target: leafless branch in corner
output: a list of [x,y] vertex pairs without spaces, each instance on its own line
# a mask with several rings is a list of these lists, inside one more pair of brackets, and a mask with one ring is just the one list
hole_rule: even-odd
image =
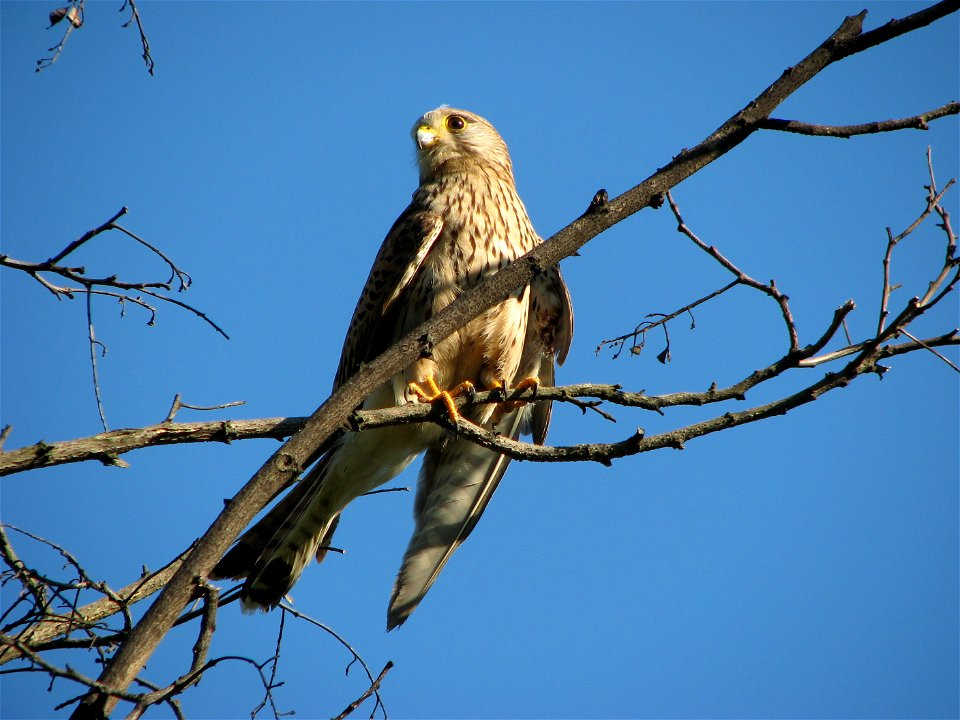
[[[64,34],[59,42],[47,50],[53,55],[42,58],[36,62],[36,73],[48,68],[58,60],[72,32],[82,26],[84,21],[84,7],[86,0],[67,0],[68,4],[49,13],[50,28],[64,20],[68,21],[67,26]],[[135,22],[139,32],[142,49],[142,56],[151,77],[154,73],[154,61],[151,54],[150,45],[135,0],[125,0],[119,10],[121,13],[129,8],[131,17],[121,26],[126,28]]]
[[[20,657],[17,647],[24,647],[36,652],[79,646],[88,649],[112,646],[129,630],[132,622],[128,609],[135,603],[157,592],[169,579],[180,565],[187,552],[183,552],[165,567],[155,572],[144,570],[141,577],[120,590],[115,591],[89,577],[78,561],[63,548],[47,540],[13,526],[0,524],[0,555],[6,568],[0,574],[0,584],[5,585],[15,581],[22,587],[16,599],[0,618],[0,666]],[[48,547],[62,556],[76,576],[66,580],[55,580],[26,565],[15,552],[8,531],[14,532]],[[122,615],[123,625],[118,627],[105,625],[104,620],[118,614]],[[81,605],[80,599],[91,594],[100,595],[100,599]],[[84,636],[78,641],[69,637],[78,633]]]
[[[141,308],[148,313],[148,326],[154,326],[158,308],[146,300],[144,296],[182,308],[198,317],[225,338],[229,339],[227,333],[204,312],[167,294],[172,291],[183,292],[189,289],[193,279],[160,249],[117,222],[129,209],[123,207],[104,223],[88,231],[45,261],[39,262],[18,260],[0,253],[0,266],[26,273],[58,299],[73,299],[79,294],[85,295],[88,343],[94,390],[99,416],[105,432],[108,428],[101,396],[97,358],[106,354],[106,345],[95,337],[92,298],[98,296],[114,298],[121,304],[121,317],[128,303]],[[169,275],[165,280],[125,281],[114,275],[99,277],[88,275],[84,266],[63,264],[66,258],[95,238],[110,231],[117,231],[134,241],[159,258],[168,267]],[[56,284],[50,277],[66,279],[66,284]]]
[[36,62],[36,72],[39,72],[53,65],[59,58],[69,38],[74,30],[82,26],[84,19],[84,7],[86,0],[70,0],[68,5],[56,9],[49,14],[50,28],[64,20],[67,20],[66,30],[58,43],[47,50],[53,53],[50,57],[42,58]]
[[[932,154],[928,147],[927,162],[930,184],[924,187],[927,192],[926,205],[914,221],[895,236],[890,228],[886,228],[887,242],[882,264],[882,276],[876,336],[889,335],[891,331],[889,306],[891,294],[899,285],[892,281],[891,274],[893,252],[899,243],[914,233],[931,214],[936,214],[942,221],[936,225],[944,232],[945,246],[942,265],[924,290],[922,296],[917,296],[912,299],[921,314],[936,305],[947,295],[953,292],[960,278],[960,258],[957,254],[957,239],[950,223],[949,213],[942,206],[941,201],[947,192],[955,183],[955,179],[949,180],[942,190],[938,190],[932,162]],[[811,367],[859,352],[869,341],[863,341],[820,356],[810,358],[801,363],[801,367]],[[952,363],[933,349],[942,345],[913,337],[906,329],[910,323],[903,323],[892,330],[893,337],[903,334],[911,338],[916,348],[926,349],[955,368]]]
[[[17,598],[0,616],[0,667],[0,675],[39,673],[77,683],[87,690],[109,691],[104,685],[70,666],[53,663],[46,654],[53,650],[71,650],[96,653],[101,664],[107,661],[108,653],[124,641],[132,626],[131,605],[157,592],[179,566],[188,549],[166,568],[154,573],[145,572],[141,579],[118,591],[113,591],[104,583],[93,580],[71,553],[55,543],[9,525],[0,524],[0,584],[15,583],[21,585]],[[277,678],[284,624],[288,614],[307,624],[325,630],[352,654],[347,670],[356,662],[363,666],[371,686],[357,702],[357,706],[371,695],[377,695],[377,707],[383,707],[377,691],[386,671],[374,679],[365,661],[344,638],[325,625],[287,606],[280,615],[280,627],[274,654],[262,663],[247,657],[232,655],[209,658],[211,642],[216,629],[217,608],[238,599],[237,592],[221,593],[219,589],[205,582],[198,582],[195,597],[201,607],[183,614],[175,624],[180,625],[199,619],[190,665],[183,674],[164,686],[138,675],[133,682],[147,692],[108,692],[111,696],[131,704],[128,718],[138,719],[152,706],[164,704],[179,718],[185,717],[177,698],[202,678],[205,673],[228,661],[249,665],[256,671],[264,692],[263,701],[251,712],[252,717],[268,706],[274,719],[294,714],[278,710],[274,691],[284,684]],[[13,548],[9,532],[23,536],[61,555],[72,574],[67,580],[51,577],[27,565]],[[80,598],[91,593],[102,595],[101,599],[80,606]],[[122,620],[119,625],[108,625],[104,620],[118,614]],[[75,703],[76,697],[59,704],[58,710]]]

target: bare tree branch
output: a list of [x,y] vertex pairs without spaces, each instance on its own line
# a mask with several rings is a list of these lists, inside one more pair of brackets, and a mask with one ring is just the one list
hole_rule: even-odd
[[[883,280],[877,333],[882,333],[889,313],[888,308],[890,294],[893,289],[890,279],[890,266],[893,250],[899,242],[914,232],[933,211],[940,206],[940,202],[943,196],[955,182],[952,178],[941,192],[936,192],[933,176],[933,172],[931,167],[931,184],[928,188],[928,195],[927,206],[919,216],[905,230],[894,236],[890,228],[886,228],[888,240],[884,257],[882,262],[883,270]],[[955,237],[952,243],[948,241],[947,252],[948,260],[945,264],[943,270],[948,273],[951,266],[950,259],[955,248]],[[931,287],[940,287],[946,276],[942,271],[939,277],[931,282]],[[948,230],[948,240],[951,232]]]
[[[158,291],[171,291],[174,279],[178,282],[177,292],[182,292],[190,287],[192,280],[188,273],[180,268],[162,251],[136,234],[117,223],[118,219],[129,211],[123,207],[107,221],[85,233],[44,262],[33,262],[18,260],[0,253],[0,266],[26,273],[59,299],[73,299],[77,293],[85,294],[85,304],[89,353],[93,387],[99,417],[104,431],[109,430],[102,398],[98,370],[97,355],[106,355],[106,345],[95,337],[92,300],[94,295],[117,298],[124,309],[128,302],[143,308],[149,312],[148,326],[155,323],[157,309],[142,298],[145,295],[182,308],[199,317],[225,338],[230,339],[223,329],[203,312],[196,308]],[[63,260],[94,238],[112,230],[119,231],[159,257],[169,267],[170,275],[166,281],[149,281],[129,282],[120,280],[117,276],[95,277],[87,275],[84,267],[62,265]],[[47,278],[48,274],[62,277],[78,286],[56,285]]]
[[[84,21],[84,7],[86,0],[68,0],[68,5],[57,9],[50,13],[50,28],[65,19],[69,21],[64,35],[56,45],[47,49],[54,54],[49,57],[42,58],[36,62],[36,73],[53,65],[59,58],[73,30],[81,27]],[[127,28],[135,21],[139,32],[142,49],[142,56],[151,77],[154,73],[154,61],[152,57],[150,47],[135,0],[125,0],[119,9],[120,13],[129,8],[132,17],[121,26]]]
[[735,280],[726,285],[669,314],[657,313],[649,313],[646,317],[659,317],[656,321],[645,320],[637,326],[629,333],[601,341],[595,349],[597,354],[606,347],[611,347],[615,348],[612,358],[617,359],[626,345],[627,341],[631,341],[630,354],[639,355],[646,342],[646,333],[657,327],[664,327],[666,347],[657,357],[662,362],[669,361],[669,335],[666,330],[667,323],[684,314],[691,315],[691,330],[695,327],[692,312],[694,308],[711,300],[736,287],[740,284],[739,280]]
[[372,695],[377,694],[381,684],[386,675],[393,667],[393,661],[388,661],[383,668],[377,677],[371,684],[369,688],[357,699],[350,704],[347,708],[334,718],[334,720],[342,720],[350,715]]
[[293,417],[250,420],[226,420],[190,423],[161,423],[143,428],[115,430],[72,441],[51,444],[41,441],[31,446],[7,452],[0,453],[0,476],[40,467],[91,460],[95,460],[107,465],[118,465],[119,456],[134,449],[152,446],[198,442],[214,442],[229,443],[234,440],[254,438],[271,438],[282,439],[290,436],[304,425],[306,418]]
[[678,231],[690,238],[699,248],[706,252],[722,266],[736,277],[736,283],[748,286],[766,294],[778,303],[788,332],[790,351],[795,353],[799,348],[799,343],[797,331],[788,302],[788,297],[779,291],[773,281],[769,283],[762,283],[750,277],[720,253],[716,246],[709,246],[698,237],[684,222],[679,209],[671,194],[667,192],[667,197],[671,210],[678,222]]
[[[80,439],[51,444],[44,442],[0,454],[0,477],[38,468],[93,460],[115,466],[120,455],[137,449],[162,445],[207,442],[228,443],[237,440],[264,438],[285,439],[302,429],[310,418],[289,417],[248,420],[226,420],[190,423],[161,423],[147,427],[116,430]],[[797,353],[791,353],[726,388],[713,387],[704,392],[680,392],[657,396],[622,390],[619,386],[587,383],[553,387],[530,388],[512,392],[504,400],[498,391],[477,392],[472,398],[458,397],[453,400],[460,409],[474,404],[543,400],[583,405],[575,400],[586,398],[622,406],[662,412],[664,408],[680,406],[701,406],[731,400],[744,400],[748,390],[793,368],[822,364],[823,360],[812,364],[809,359],[829,342],[854,306],[850,302],[840,308],[822,337]],[[339,430],[367,430],[399,424],[429,422],[449,427],[449,416],[433,404],[411,404],[378,410],[357,410]],[[462,422],[458,429],[519,459],[535,460],[560,458],[548,457],[550,448],[519,442],[512,444],[484,435],[468,422]],[[960,344],[955,332],[946,335],[891,347],[887,352],[891,355],[914,351],[926,346],[935,347]],[[835,352],[831,360],[862,351],[863,343]],[[581,459],[596,459],[596,452],[584,446],[571,454],[591,455]],[[530,447],[531,453],[516,449]]]
[[198,636],[193,648],[193,662],[186,673],[166,687],[157,689],[139,698],[133,710],[128,716],[128,720],[134,720],[140,717],[146,709],[153,705],[168,701],[199,681],[204,671],[208,668],[207,657],[213,634],[216,628],[216,617],[219,589],[202,581],[199,585],[199,591],[203,604],[203,608]]
[[924,113],[907,118],[876,121],[860,124],[838,126],[806,123],[801,121],[770,118],[760,122],[759,127],[763,129],[776,130],[814,136],[848,138],[858,135],[895,131],[905,129],[914,129],[927,130],[929,121],[943,117],[960,113],[960,102],[954,101]]
[[151,76],[154,74],[154,68],[155,64],[151,54],[150,45],[145,32],[135,0],[125,0],[119,11],[123,12],[128,6],[131,13],[131,19],[121,26],[125,28],[130,26],[131,22],[135,22],[139,31],[142,49],[142,57],[146,65],[148,72]]
[[[298,431],[309,421],[305,416],[248,420],[224,420],[188,423],[163,422],[147,427],[116,430],[84,438],[52,444],[42,441],[30,446],[0,453],[0,477],[37,468],[93,460],[116,466],[120,455],[140,448],[172,444],[207,442],[229,443],[236,440],[263,438],[285,439]],[[453,399],[459,408],[474,404],[542,400],[571,403],[583,409],[582,399],[602,401],[621,406],[661,412],[665,408],[680,406],[700,406],[724,401],[745,399],[747,391],[795,367],[809,367],[822,362],[812,363],[808,359],[823,348],[835,334],[854,305],[849,303],[838,310],[833,320],[820,339],[801,351],[788,354],[766,367],[725,388],[712,387],[705,392],[680,392],[657,396],[625,391],[618,386],[586,383],[555,387],[530,388],[512,392],[504,399],[499,391],[478,392],[470,398],[463,396]],[[448,424],[448,416],[432,404],[411,404],[379,410],[357,410],[338,431],[373,429],[392,425],[430,421],[443,425]],[[957,344],[958,340],[951,334],[922,341],[933,347]],[[856,345],[834,354],[835,359],[861,351],[863,345]],[[896,355],[921,348],[920,341],[899,346]],[[534,453],[522,459],[537,459],[541,456]],[[515,447],[504,444],[503,449]]]
[[925,341],[917,338],[905,329],[901,328],[899,333],[908,337],[917,344],[930,352],[945,363],[955,371],[960,373],[960,367],[935,349],[932,345]]
[[59,42],[47,50],[54,54],[36,61],[36,72],[39,72],[53,65],[58,59],[64,48],[67,41],[74,30],[82,26],[84,19],[84,7],[86,0],[70,0],[68,5],[57,9],[50,13],[50,25],[48,29],[66,19],[68,23],[64,34]]
[[[177,292],[187,291],[193,281],[188,273],[179,267],[160,249],[119,224],[117,220],[129,211],[123,207],[108,220],[83,234],[46,261],[36,262],[19,260],[0,253],[0,266],[26,273],[56,296],[71,299],[78,293],[96,294],[114,297],[123,302],[130,302],[150,311],[149,325],[154,324],[156,309],[138,296],[130,293],[136,292],[145,294],[167,303],[176,305],[196,315],[225,338],[229,339],[227,333],[205,313],[194,307],[157,291],[171,291],[173,280],[178,282]],[[164,281],[122,281],[115,275],[96,277],[87,275],[84,267],[63,265],[61,261],[94,238],[112,230],[116,230],[131,238],[160,258],[170,270],[170,276]],[[80,286],[56,285],[46,278],[44,274],[57,275]]]
[[98,348],[105,356],[107,348],[103,343],[96,339],[93,321],[92,302],[93,293],[87,291],[85,307],[87,323],[89,354],[95,398],[101,425],[105,432],[109,430],[103,405],[98,373],[97,354]]
[[297,610],[287,603],[283,602],[279,605],[284,611],[323,630],[333,637],[352,654],[352,658],[345,668],[345,674],[349,674],[350,669],[355,663],[359,663],[371,684],[369,690],[357,701],[357,706],[372,694],[376,696],[376,702],[371,717],[376,713],[377,708],[383,708],[386,717],[385,708],[378,692],[380,683],[388,670],[394,664],[390,661],[384,669],[375,680],[368,665],[355,649],[341,636],[327,625]]
[[180,409],[191,409],[197,411],[209,411],[245,405],[245,401],[233,401],[213,406],[200,406],[182,402],[181,393],[177,393],[174,398],[173,402],[169,411],[163,422],[166,423],[172,422],[174,418]]
[[[188,548],[163,568],[155,572],[145,571],[140,578],[114,593],[114,597],[106,597],[74,609],[66,615],[54,611],[47,600],[38,600],[36,604],[42,611],[37,619],[25,618],[28,624],[23,630],[16,624],[4,625],[0,631],[0,666],[21,656],[9,633],[17,631],[16,640],[38,651],[46,650],[55,639],[84,628],[91,628],[101,621],[118,613],[124,605],[129,606],[157,592],[172,576],[188,553]],[[29,571],[13,554],[16,565],[34,590],[34,594],[45,586],[33,571]],[[0,525],[0,544],[6,563],[11,566],[11,558],[7,556],[7,549],[12,553],[4,528]]]
[[[93,581],[70,553],[55,543],[9,525],[0,525],[0,554],[10,570],[0,573],[0,582],[18,579],[34,600],[25,616],[4,626],[0,635],[0,666],[12,660],[24,661],[16,667],[0,670],[0,675],[24,673],[42,673],[53,679],[62,678],[96,689],[103,688],[96,681],[66,665],[61,667],[48,660],[42,653],[55,649],[97,650],[101,664],[107,660],[103,647],[120,645],[133,625],[128,607],[141,598],[157,590],[170,576],[184,556],[186,551],[168,568],[158,573],[149,574],[116,594],[105,583]],[[270,703],[276,717],[280,716],[273,701],[272,690],[283,683],[274,683],[275,667],[268,682],[262,668],[272,661],[275,665],[278,655],[263,663],[239,656],[226,656],[208,660],[209,647],[214,633],[217,607],[235,600],[238,593],[226,593],[224,598],[214,586],[199,581],[197,594],[202,601],[201,609],[184,614],[176,625],[200,617],[197,639],[193,649],[193,659],[187,672],[166,686],[161,686],[138,676],[133,682],[150,690],[146,693],[114,693],[114,697],[130,702],[134,706],[128,717],[137,719],[151,706],[163,703],[169,705],[177,717],[184,717],[175,697],[200,680],[206,671],[227,660],[243,661],[255,667],[265,690],[264,704]],[[8,528],[53,549],[67,560],[67,566],[77,574],[76,580],[61,581],[45,576],[20,561],[7,537]],[[103,599],[82,607],[76,606],[79,593],[88,589],[106,595]],[[102,619],[119,613],[123,615],[123,627],[114,633],[102,623]],[[0,618],[1,623],[24,598],[23,594]],[[77,702],[75,697],[60,704],[57,710]],[[57,611],[55,604],[66,605],[68,613]]]

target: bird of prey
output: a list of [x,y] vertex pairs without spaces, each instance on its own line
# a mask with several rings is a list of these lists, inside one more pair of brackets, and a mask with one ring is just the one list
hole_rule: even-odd
[[[517,194],[507,145],[489,122],[473,113],[444,106],[422,115],[412,128],[421,180],[411,202],[390,229],[375,259],[348,329],[334,383],[334,390],[403,335],[440,311],[462,293],[541,243]],[[429,422],[347,433],[338,439],[284,499],[241,537],[214,569],[212,577],[243,579],[242,604],[245,610],[274,608],[295,583],[312,557],[323,560],[343,509],[350,501],[392,479],[420,454],[425,453],[414,504],[415,528],[396,580],[388,611],[387,630],[402,624],[422,599],[451,555],[473,530],[508,466],[510,459]],[[436,344],[430,357],[418,360],[374,391],[361,407],[375,410],[405,403],[443,399],[454,413],[447,391],[472,385],[482,389],[509,388],[523,383],[553,385],[555,360],[562,364],[571,343],[573,316],[569,295],[558,266],[541,272],[533,281]],[[512,439],[527,433],[543,444],[551,416],[549,401],[476,405],[466,410],[463,419]]]

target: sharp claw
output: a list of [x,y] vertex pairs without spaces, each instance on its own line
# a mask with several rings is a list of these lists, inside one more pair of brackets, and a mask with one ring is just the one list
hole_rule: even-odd
[[[519,393],[533,387],[533,395],[536,396],[540,383],[539,378],[530,376],[522,380],[510,389],[510,393]],[[507,406],[513,408],[518,408],[526,404],[527,400],[515,400],[503,403]],[[506,385],[500,385],[496,388],[499,392],[501,402],[506,401],[508,394]]]
[[540,382],[539,378],[531,376],[526,378],[515,385],[513,389],[515,391],[522,391],[531,388],[533,389],[533,394],[535,397],[540,386]]

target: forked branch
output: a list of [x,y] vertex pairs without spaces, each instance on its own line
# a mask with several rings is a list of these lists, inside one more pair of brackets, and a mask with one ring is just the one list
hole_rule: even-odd
[[[83,295],[85,299],[89,353],[96,404],[104,431],[108,430],[105,411],[101,398],[97,358],[106,353],[106,345],[95,336],[92,301],[95,296],[113,298],[121,304],[121,317],[128,303],[148,312],[148,326],[154,326],[158,308],[143,296],[182,308],[198,317],[225,338],[230,339],[225,331],[204,312],[167,294],[175,288],[177,292],[185,292],[192,283],[192,278],[159,248],[116,222],[129,211],[123,207],[104,223],[88,231],[45,261],[37,262],[19,260],[0,253],[0,266],[26,273],[58,299],[73,299],[78,295]],[[64,264],[64,260],[95,238],[111,231],[117,231],[134,241],[162,260],[170,272],[165,280],[124,281],[116,275],[96,276],[88,274],[84,266]],[[67,280],[65,284],[56,284],[50,276]]]
[[[36,73],[48,68],[58,60],[72,32],[82,26],[84,21],[84,7],[86,0],[68,0],[68,5],[56,9],[50,13],[50,28],[64,20],[68,20],[65,32],[58,43],[47,50],[53,55],[42,58],[36,62]],[[135,22],[139,32],[142,50],[142,57],[150,75],[154,75],[154,61],[152,57],[150,47],[135,0],[125,0],[118,11],[122,12],[129,9],[131,16],[121,27],[127,28]]]

